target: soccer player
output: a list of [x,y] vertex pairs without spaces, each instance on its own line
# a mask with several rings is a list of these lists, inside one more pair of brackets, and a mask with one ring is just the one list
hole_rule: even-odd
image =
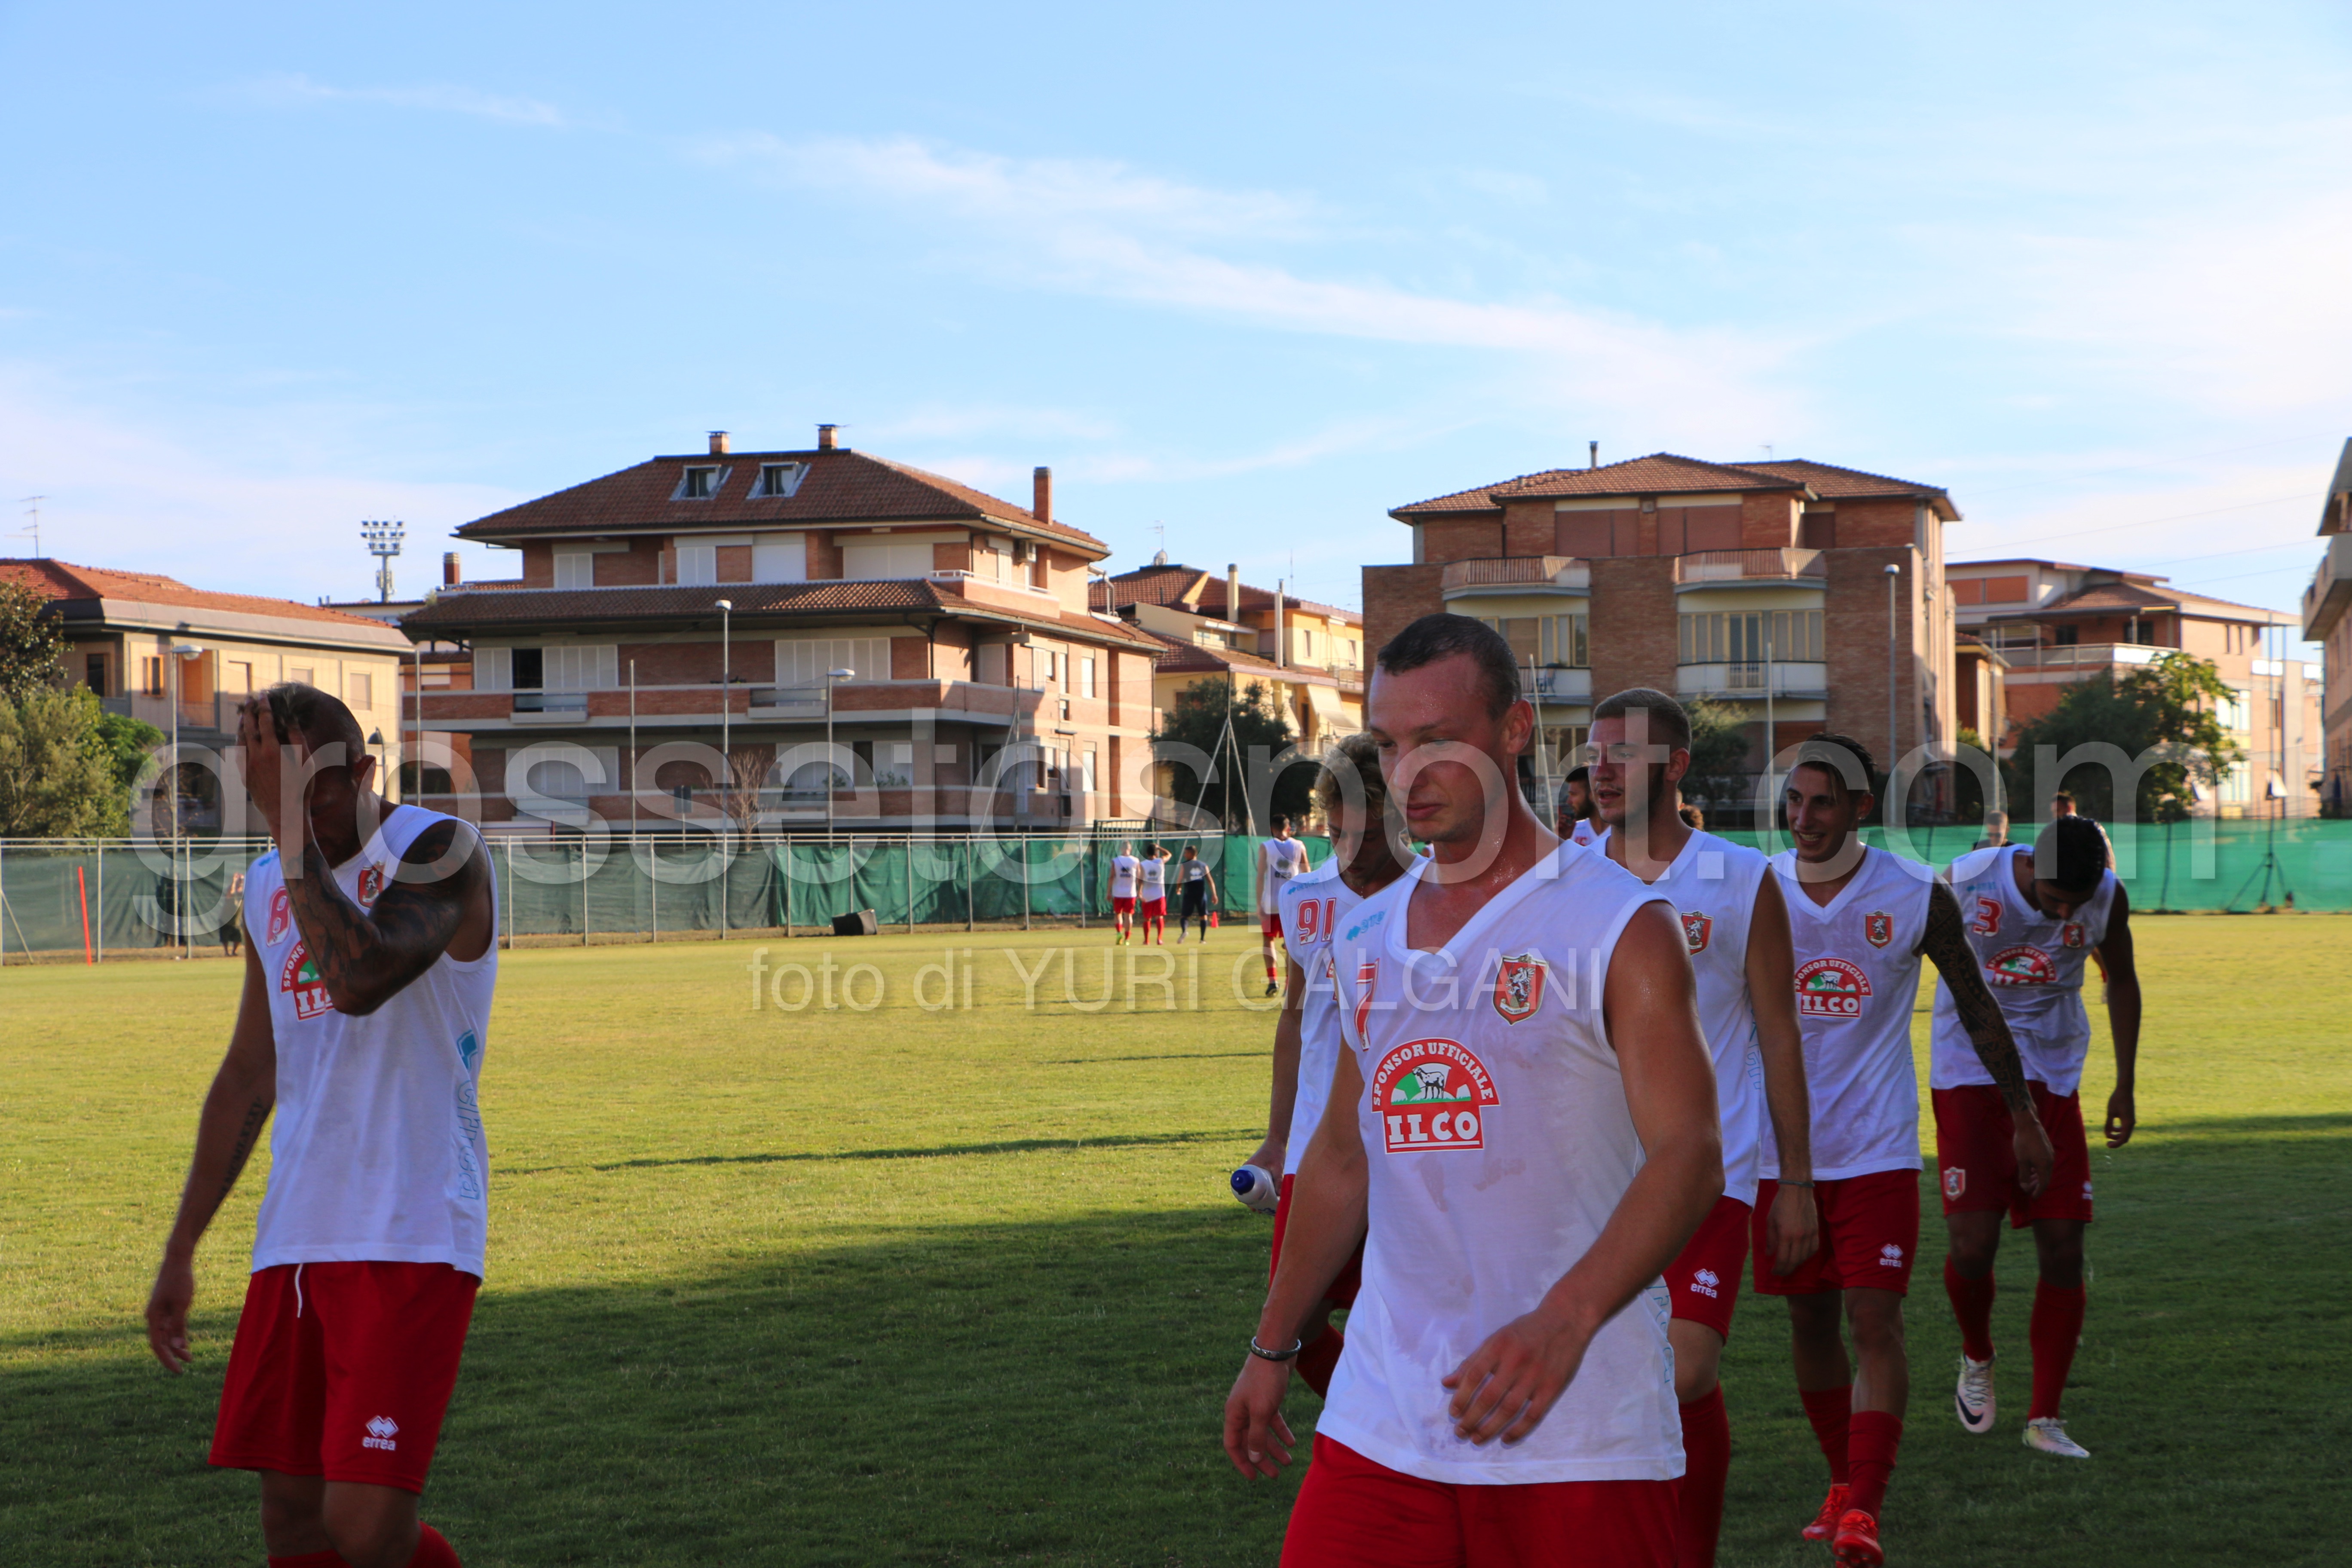
[[1995,1409],[1990,1320],[2002,1214],[2033,1231],[2040,1273],[2029,1330],[2033,1377],[2023,1441],[2041,1452],[2080,1459],[2090,1456],[2066,1434],[2060,1405],[2084,1319],[2084,1229],[2093,1217],[2089,1156],[2078,1090],[2092,1033],[2081,997],[2086,956],[2105,958],[2116,1076],[2104,1125],[2107,1148],[2128,1142],[2136,1123],[2135,1081],[2141,1005],[2126,891],[2108,866],[2108,843],[2093,819],[2072,814],[2054,816],[2032,847],[2002,846],[1960,857],[1948,873],[1970,944],[2018,1045],[2035,1109],[2055,1148],[2053,1173],[2038,1192],[2022,1191],[2010,1152],[2011,1118],[1989,1074],[1970,1052],[1950,989],[1938,985],[1933,1019],[1931,1083],[1943,1205],[1950,1238],[1944,1279],[1961,1331],[1964,1350],[1955,1406],[1963,1428],[1980,1435],[1993,1428]]
[[[1402,819],[1391,813],[1377,746],[1368,733],[1349,736],[1325,756],[1314,786],[1315,797],[1332,828],[1333,854],[1324,866],[1287,880],[1281,892],[1287,978],[1276,1028],[1267,1135],[1248,1163],[1281,1173],[1274,1225],[1272,1267],[1278,1266],[1296,1173],[1322,1115],[1342,1046],[1331,958],[1338,928],[1362,900],[1392,883],[1413,856],[1401,836]],[[1344,1343],[1340,1331],[1327,1325],[1329,1311],[1353,1303],[1360,1259],[1351,1258],[1319,1305],[1297,1331],[1304,1343],[1296,1369],[1318,1396],[1324,1394]]]
[[[1918,1235],[1918,1096],[1909,1026],[1924,955],[1951,988],[1962,1028],[2014,1121],[2011,1146],[2021,1188],[2040,1192],[2052,1167],[2051,1148],[2028,1090],[2014,1040],[1979,973],[1953,891],[1924,868],[1860,842],[1855,829],[1875,804],[1869,752],[1849,737],[1823,733],[1802,742],[1782,795],[1792,848],[1772,859],[1790,914],[1795,989],[1812,1115],[1811,1151],[1821,1234],[1819,1249],[1791,1272],[1778,1268],[1764,1226],[1755,1228],[1754,1287],[1789,1300],[1796,1377],[1802,1403],[1831,1469],[1831,1489],[1805,1537],[1830,1542],[1838,1564],[1881,1564],[1880,1513],[1899,1447],[1909,1383],[1901,1315]],[[1757,1213],[1769,1213],[1783,1173],[1769,1138]],[[1841,1318],[1852,1326],[1853,1359],[1841,1331]]]
[[1108,865],[1106,881],[1106,893],[1111,904],[1116,933],[1115,945],[1125,945],[1129,939],[1136,905],[1139,862],[1134,855],[1132,842],[1122,842]]
[[1164,928],[1166,910],[1165,873],[1168,852],[1158,844],[1147,844],[1143,856],[1138,863],[1138,921],[1142,930],[1145,942],[1164,945]]
[[275,1108],[271,1168],[257,1221],[251,1278],[229,1357],[210,1463],[261,1472],[261,1524],[272,1568],[456,1568],[458,1557],[417,1512],[484,1266],[488,1157],[476,1096],[497,971],[495,883],[478,834],[461,820],[381,799],[360,727],[341,701],[310,686],[281,685],[243,705],[237,726],[243,776],[277,846],[250,868],[244,902],[249,935],[244,988],[229,1047],[205,1101],[191,1167],[146,1313],[149,1344],[175,1373],[193,1363],[187,1331],[196,1247]]
[[1200,938],[1204,943],[1209,931],[1207,900],[1215,894],[1214,880],[1205,862],[1200,858],[1196,846],[1186,845],[1178,869],[1181,893],[1179,945],[1184,942],[1187,925],[1196,918],[1200,922]]
[[1773,1211],[1762,1218],[1775,1268],[1789,1274],[1812,1254],[1819,1241],[1811,1169],[1809,1108],[1795,1001],[1788,981],[1793,966],[1787,909],[1765,856],[1691,826],[1677,788],[1690,763],[1688,714],[1672,696],[1651,689],[1633,689],[1605,698],[1591,710],[1590,782],[1596,819],[1607,828],[1604,854],[1675,904],[1695,975],[1699,1017],[1713,1055],[1726,1181],[1706,1221],[1665,1273],[1674,1315],[1669,1330],[1686,1468],[1679,1495],[1678,1568],[1709,1568],[1715,1560],[1730,1455],[1730,1432],[1718,1373],[1748,1253],[1767,1115],[1781,1154]]
[[1275,995],[1278,990],[1274,944],[1285,936],[1280,913],[1280,890],[1286,881],[1307,871],[1308,867],[1305,846],[1293,837],[1287,816],[1276,816],[1273,837],[1261,842],[1255,871],[1255,906],[1261,920],[1262,950],[1267,981],[1265,995]]
[[1605,829],[1594,819],[1589,766],[1580,765],[1570,770],[1564,779],[1558,827],[1559,835],[1580,847],[1591,847]]
[[1723,1183],[1714,1082],[1679,927],[1670,908],[1606,857],[1569,849],[1531,814],[1513,778],[1535,726],[1508,644],[1479,621],[1442,613],[1416,620],[1380,652],[1367,713],[1391,795],[1432,853],[1341,921],[1333,955],[1345,1041],[1320,1123],[1297,1174],[1281,1261],[1225,1411],[1226,1452],[1244,1475],[1276,1475],[1295,1443],[1279,1408],[1302,1331],[1360,1239],[1363,1279],[1281,1556],[1285,1568],[1454,1563],[1662,1568],[1672,1562],[1675,1481],[1683,1468],[1661,1273],[1699,1226]]

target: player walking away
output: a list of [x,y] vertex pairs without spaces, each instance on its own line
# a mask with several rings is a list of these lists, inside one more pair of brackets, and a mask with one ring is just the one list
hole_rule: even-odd
[[1124,945],[1129,942],[1135,911],[1139,863],[1134,855],[1132,842],[1122,842],[1109,863],[1106,881],[1106,892],[1111,905],[1116,935],[1115,945]]
[[1812,1255],[1818,1243],[1810,1151],[1810,1115],[1795,1001],[1787,979],[1793,968],[1788,915],[1778,880],[1761,852],[1704,832],[1678,802],[1678,786],[1690,763],[1688,714],[1675,699],[1661,691],[1635,688],[1606,698],[1592,709],[1590,779],[1596,816],[1609,829],[1604,854],[1674,903],[1695,975],[1699,1018],[1713,1056],[1726,1181],[1708,1217],[1664,1275],[1671,1295],[1670,1339],[1686,1467],[1679,1495],[1678,1568],[1708,1568],[1715,1561],[1730,1456],[1730,1432],[1718,1373],[1748,1253],[1767,1115],[1781,1156],[1773,1211],[1760,1217],[1774,1268],[1786,1275]]
[[240,955],[244,937],[241,907],[247,875],[241,870],[231,874],[226,890],[226,898],[230,907],[219,931],[219,936],[226,956],[235,958]]
[[1156,942],[1163,946],[1166,907],[1165,876],[1168,852],[1158,844],[1147,844],[1143,857],[1138,863],[1138,918],[1147,944]]
[[[1909,1022],[1924,955],[1949,985],[1966,1036],[2014,1120],[2011,1148],[2021,1186],[2040,1192],[2053,1163],[2011,1036],[1979,973],[1952,889],[1922,868],[1861,842],[1854,829],[1874,805],[1869,752],[1850,738],[1826,733],[1803,742],[1782,797],[1793,849],[1772,859],[1790,910],[1796,996],[1812,1113],[1811,1150],[1822,1242],[1813,1256],[1789,1273],[1776,1268],[1763,1226],[1755,1232],[1755,1289],[1789,1299],[1796,1376],[1802,1402],[1830,1467],[1832,1488],[1806,1538],[1829,1540],[1839,1564],[1880,1564],[1879,1519],[1901,1438],[1908,1377],[1901,1314],[1918,1236],[1918,1102]],[[1778,1152],[1768,1137],[1759,1214],[1777,1201]],[[1841,1314],[1853,1330],[1853,1361],[1841,1332]]]
[[1593,809],[1589,767],[1580,764],[1568,773],[1563,783],[1557,829],[1560,837],[1581,847],[1591,847],[1605,829],[1596,817]]
[[1278,990],[1274,944],[1284,937],[1280,909],[1280,890],[1285,882],[1308,869],[1305,847],[1292,837],[1289,818],[1277,816],[1274,821],[1274,837],[1261,842],[1255,872],[1255,906],[1261,920],[1262,949],[1267,980],[1265,995],[1275,995]]
[[[1413,856],[1402,836],[1402,817],[1391,812],[1377,746],[1369,733],[1350,735],[1326,754],[1314,786],[1315,798],[1331,826],[1334,854],[1324,866],[1287,880],[1281,892],[1287,978],[1275,1034],[1268,1132],[1249,1163],[1280,1174],[1270,1267],[1278,1267],[1296,1173],[1323,1113],[1342,1047],[1331,957],[1338,929],[1364,900],[1392,883]],[[1328,1327],[1329,1311],[1353,1304],[1360,1275],[1360,1255],[1351,1257],[1327,1294],[1297,1331],[1303,1343],[1296,1369],[1318,1396],[1324,1394],[1344,1343],[1340,1331]]]
[[1434,614],[1411,625],[1380,652],[1367,713],[1391,794],[1432,853],[1341,921],[1333,953],[1344,1040],[1324,1115],[1297,1174],[1280,1265],[1226,1410],[1225,1449],[1244,1475],[1276,1475],[1295,1443],[1279,1410],[1300,1332],[1361,1239],[1362,1282],[1281,1557],[1286,1568],[1461,1563],[1661,1568],[1672,1562],[1675,1479],[1683,1469],[1661,1273],[1697,1227],[1723,1183],[1712,1076],[1679,929],[1669,908],[1605,857],[1567,849],[1532,814],[1512,782],[1535,726],[1508,645],[1476,620]]
[[1179,945],[1184,942],[1187,924],[1196,919],[1200,921],[1200,938],[1204,943],[1209,931],[1208,900],[1215,895],[1214,880],[1205,862],[1200,858],[1195,846],[1186,845],[1178,868],[1181,900]]
[[244,990],[228,1051],[204,1103],[194,1159],[146,1314],[151,1349],[170,1371],[187,1368],[194,1249],[275,1107],[271,1170],[258,1215],[251,1279],[227,1365],[210,1463],[261,1472],[262,1529],[274,1568],[457,1568],[457,1556],[416,1514],[483,1270],[488,1153],[475,1099],[497,971],[494,879],[477,832],[460,820],[381,798],[359,726],[342,702],[310,686],[280,685],[241,707],[237,731],[245,780],[277,847],[251,867],[244,900],[249,942]]
[[2093,1217],[2089,1155],[2078,1091],[2092,1033],[2081,996],[2086,955],[2104,954],[2108,965],[2110,1019],[2116,1069],[2104,1129],[2109,1149],[2127,1143],[2136,1123],[2135,1077],[2141,1006],[2125,889],[2106,863],[2106,842],[2093,820],[2077,815],[2053,817],[2032,848],[2006,846],[1962,856],[1948,873],[1970,945],[2017,1043],[2033,1104],[2055,1150],[2052,1177],[2037,1193],[2022,1190],[2010,1152],[2011,1118],[1990,1078],[1970,1051],[1950,989],[1939,984],[1934,1008],[1931,1083],[1944,1212],[1951,1238],[1944,1279],[1962,1334],[1963,1354],[1955,1407],[1964,1429],[1983,1434],[1994,1426],[1993,1346],[1990,1331],[2001,1214],[2033,1230],[2040,1273],[2030,1325],[2033,1387],[2023,1441],[2040,1451],[2072,1458],[2089,1457],[2066,1433],[2060,1406],[2084,1318],[2084,1230]]

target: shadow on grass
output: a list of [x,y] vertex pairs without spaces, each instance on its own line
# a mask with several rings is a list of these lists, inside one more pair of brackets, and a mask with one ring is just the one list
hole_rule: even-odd
[[603,1172],[643,1168],[846,1161],[892,1160],[992,1155],[1040,1152],[1069,1152],[1081,1150],[1225,1142],[1252,1136],[1255,1129],[1240,1129],[1148,1134],[1126,1134],[1097,1137],[1013,1140],[980,1143],[863,1150],[796,1152],[637,1159],[579,1167],[537,1167],[499,1173],[527,1174],[556,1169],[584,1168]]

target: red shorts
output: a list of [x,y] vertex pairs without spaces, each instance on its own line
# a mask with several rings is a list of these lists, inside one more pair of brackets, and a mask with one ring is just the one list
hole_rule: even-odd
[[[1327,1291],[1324,1300],[1340,1307],[1351,1306],[1360,1289],[1363,1248],[1360,1241]],[[1295,1173],[1280,1176],[1277,1207],[1275,1215],[1269,1268],[1269,1283],[1277,1267],[1290,1208]]]
[[1905,1296],[1916,1255],[1919,1227],[1918,1176],[1916,1171],[1898,1170],[1820,1182],[1815,1189],[1822,1242],[1816,1253],[1789,1276],[1774,1274],[1767,1220],[1779,1184],[1769,1179],[1760,1183],[1752,1224],[1754,1287],[1760,1295],[1805,1295],[1843,1289],[1879,1289]]
[[1278,912],[1267,912],[1261,915],[1262,931],[1268,942],[1283,939],[1284,935],[1281,918]]
[[1701,1323],[1727,1342],[1749,1240],[1749,1205],[1720,1194],[1700,1226],[1663,1276],[1670,1289],[1672,1318]]
[[1164,921],[1167,907],[1164,896],[1159,899],[1140,900],[1139,912],[1142,919]]
[[1320,1434],[1314,1438],[1313,1458],[1295,1501],[1280,1562],[1283,1568],[1451,1568],[1507,1563],[1512,1568],[1669,1568],[1675,1560],[1677,1480],[1605,1480],[1503,1485],[1460,1485],[1433,1481],[1394,1471]]
[[1124,915],[1132,913],[1136,906],[1136,900],[1130,896],[1124,897],[1114,896],[1111,900],[1113,913]]
[[2043,1218],[2091,1221],[2093,1192],[2086,1138],[2078,1095],[2056,1096],[2037,1081],[2027,1085],[2055,1155],[2051,1179],[2040,1194],[2029,1197],[2017,1188],[2011,1117],[1996,1086],[1976,1085],[1931,1090],[1944,1214],[2008,1210],[2016,1228]]
[[276,1266],[252,1274],[227,1364],[210,1464],[378,1485],[421,1494],[455,1383],[479,1280],[446,1264],[366,1261]]

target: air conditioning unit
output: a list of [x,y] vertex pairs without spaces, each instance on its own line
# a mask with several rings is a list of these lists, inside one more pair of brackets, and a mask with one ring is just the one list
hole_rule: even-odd
[[1013,558],[1016,563],[1024,565],[1029,564],[1034,561],[1035,546],[1033,542],[1024,539],[1013,541]]

